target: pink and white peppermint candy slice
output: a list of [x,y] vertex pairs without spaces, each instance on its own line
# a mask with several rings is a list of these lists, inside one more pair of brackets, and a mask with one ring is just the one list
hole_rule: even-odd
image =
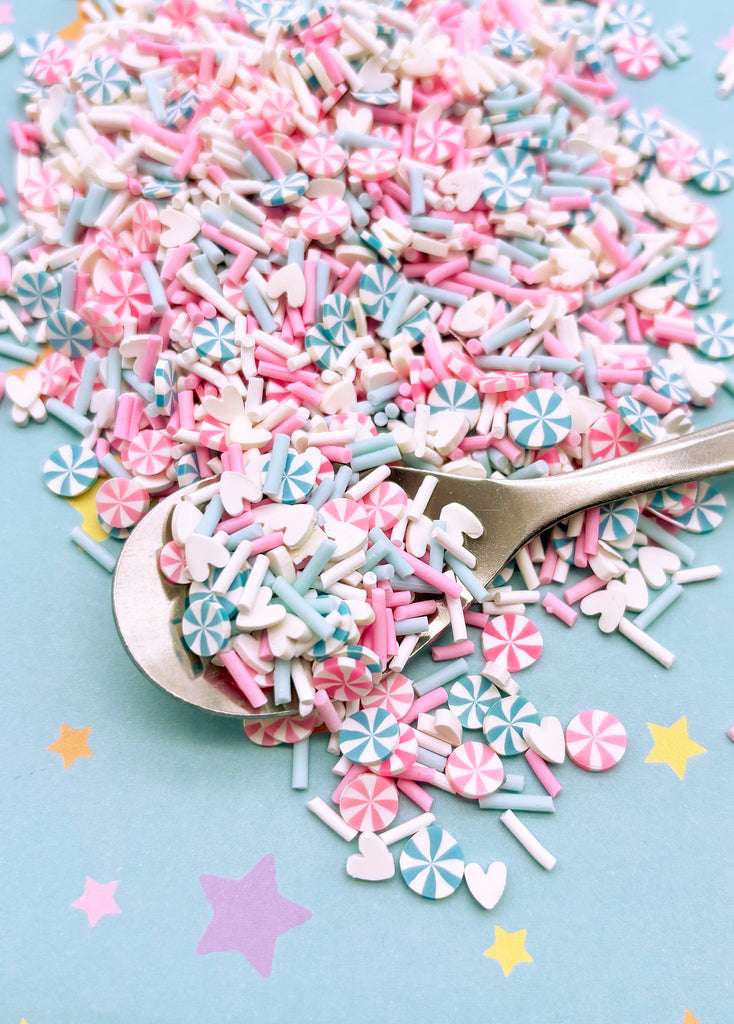
[[298,161],[305,172],[312,177],[332,178],[343,169],[347,161],[347,154],[334,140],[323,136],[317,136],[312,138],[305,139],[299,146],[297,154]]
[[655,154],[656,163],[665,176],[679,182],[688,182],[692,176],[692,160],[698,149],[697,144],[674,135],[663,141],[658,147]]
[[461,127],[441,120],[434,120],[421,125],[416,131],[414,141],[414,152],[417,159],[423,162],[433,165],[444,163],[454,157],[458,153],[463,141],[463,131]]
[[452,751],[446,762],[445,773],[450,785],[459,795],[472,799],[477,799],[488,795],[497,790],[503,781],[505,773],[500,757],[489,745],[476,741],[470,741],[461,744]]
[[[268,726],[273,726],[273,720],[245,719],[243,725],[245,734],[250,740],[258,745],[268,747],[281,744],[283,741],[277,738],[268,731]],[[277,719],[276,724],[285,720],[283,719]]]
[[47,212],[55,209],[58,205],[60,189],[67,183],[62,174],[54,168],[48,167],[40,167],[25,178],[20,188],[20,195],[33,209]]
[[543,648],[543,642],[540,632],[526,617],[510,613],[494,616],[483,629],[481,636],[482,647],[485,658],[512,673],[532,665],[541,655]]
[[389,757],[383,761],[368,766],[371,772],[383,777],[397,777],[414,766],[417,760],[418,752],[418,742],[415,732],[412,727],[403,723],[399,723],[399,738],[397,747]]
[[133,438],[127,448],[126,455],[124,462],[129,471],[135,474],[152,477],[164,472],[172,462],[172,452],[174,443],[172,439],[164,430],[144,429]]
[[148,510],[149,504],[149,496],[147,490],[133,479],[114,477],[105,481],[98,490],[96,496],[96,507],[98,516],[103,526],[115,529],[128,529],[140,521]]
[[83,304],[79,311],[80,315],[88,325],[91,330],[97,345],[106,349],[117,347],[123,339],[123,327],[119,316],[100,301],[91,301]]
[[227,429],[226,425],[211,417],[206,416],[199,422],[200,436],[202,445],[212,450],[222,452],[227,450]]
[[565,732],[566,748],[570,759],[578,766],[589,771],[605,771],[617,764],[625,753],[627,742],[626,731],[617,718],[607,712],[599,710],[586,710],[576,715],[569,724]]
[[344,231],[351,223],[351,213],[347,204],[342,200],[333,195],[327,195],[309,201],[301,210],[299,216],[299,226],[307,238],[326,242],[334,239]]
[[383,481],[365,495],[363,501],[368,514],[370,527],[377,527],[385,531],[390,531],[404,515],[407,507],[408,499],[407,495],[401,487],[392,481]]
[[121,318],[130,317],[137,318],[152,310],[152,301],[143,277],[135,271],[114,271],[107,279],[100,290],[99,296],[100,302],[108,306]]
[[338,522],[344,522],[355,526],[367,532],[370,527],[369,515],[364,506],[349,498],[343,497],[326,501],[320,510],[325,518]]
[[273,131],[287,135],[293,131],[295,123],[294,118],[299,106],[292,94],[285,89],[276,88],[263,101],[261,111],[262,116]]
[[138,251],[144,254],[151,253],[157,246],[160,240],[161,226],[156,207],[150,200],[139,200],[134,206],[131,225],[133,238]]
[[339,810],[346,823],[359,831],[377,832],[389,826],[397,815],[398,807],[398,791],[394,783],[388,779],[365,771],[345,787],[339,798]]
[[621,73],[630,78],[637,80],[645,79],[649,77],[660,68],[662,59],[656,43],[651,38],[629,34],[618,41],[614,49],[614,59]]
[[397,150],[378,148],[366,148],[353,151],[349,159],[348,168],[350,173],[363,181],[379,181],[392,176],[398,168],[399,156]]
[[191,582],[191,577],[187,569],[184,552],[180,546],[174,541],[169,541],[164,545],[159,554],[159,567],[164,576],[174,584],[186,584]]
[[353,700],[362,698],[373,689],[373,675],[365,663],[359,659],[342,656],[329,658],[314,666],[313,677],[314,685],[319,689],[324,689],[330,698],[343,701]]
[[678,243],[688,248],[703,248],[713,240],[719,231],[719,220],[715,212],[707,204],[694,202],[690,207],[693,217],[691,224],[678,233]]
[[57,397],[62,394],[69,382],[73,367],[71,360],[61,352],[52,352],[39,363],[37,370],[41,378],[41,394],[48,396]]
[[587,440],[592,458],[612,459],[636,450],[639,444],[639,438],[632,429],[625,424],[622,418],[617,412],[609,411],[594,421],[587,435]]
[[409,712],[413,704],[415,697],[412,681],[400,673],[388,673],[382,677],[362,700],[362,707],[381,707],[393,714],[399,721]]
[[270,737],[279,743],[296,743],[310,735],[321,721],[320,717],[315,712],[305,716],[288,716],[272,721],[266,722],[266,731]]

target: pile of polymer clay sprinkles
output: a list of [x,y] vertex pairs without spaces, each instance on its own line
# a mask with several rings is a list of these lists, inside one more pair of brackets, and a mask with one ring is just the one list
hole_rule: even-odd
[[[447,897],[463,879],[484,907],[499,898],[431,814],[432,786],[501,811],[501,820],[544,868],[555,860],[514,812],[552,810],[560,788],[549,767],[568,757],[585,770],[606,771],[625,753],[624,726],[607,710],[583,710],[565,727],[520,695],[516,676],[541,655],[543,640],[527,614],[535,604],[572,627],[579,609],[668,667],[675,659],[646,630],[689,584],[717,576],[718,566],[693,567],[694,550],[679,537],[711,530],[721,521],[724,501],[708,483],[671,488],[578,514],[527,546],[490,587],[474,575],[470,543],[485,525],[455,503],[429,519],[430,480],[410,499],[390,478],[390,465],[405,464],[468,477],[541,478],[623,454],[693,430],[692,413],[733,382],[719,362],[734,355],[734,321],[722,312],[700,312],[720,294],[720,276],[706,248],[718,227],[704,194],[731,188],[734,165],[727,154],[618,96],[604,68],[609,50],[622,71],[637,78],[688,56],[681,31],[657,37],[640,4],[548,4],[506,0],[466,9],[458,2],[382,5],[354,0],[304,9],[276,0],[167,0],[84,5],[88,23],[75,47],[44,35],[21,44],[27,120],[13,124],[20,223],[0,239],[0,354],[30,369],[0,377],[16,423],[53,417],[68,425],[73,439],[50,454],[42,472],[50,489],[67,498],[94,487],[98,518],[110,539],[99,544],[78,528],[72,539],[110,571],[122,541],[157,498],[213,477],[179,506],[159,562],[162,574],[188,590],[180,634],[192,657],[220,662],[253,706],[298,704],[297,714],[246,722],[245,733],[258,744],[293,743],[293,786],[307,787],[309,735],[327,730],[341,780],[329,803],[316,797],[307,806],[346,840],[362,835],[346,870],[372,881],[395,873],[391,844],[406,839],[399,866],[407,885],[427,898]],[[449,611],[450,629],[432,651],[436,669],[415,683],[406,675],[408,658],[441,605]],[[526,795],[512,758],[527,762],[548,795]],[[485,667],[472,676],[467,661],[479,643]],[[400,800],[420,813],[394,826]],[[571,566],[583,575],[563,590]]]

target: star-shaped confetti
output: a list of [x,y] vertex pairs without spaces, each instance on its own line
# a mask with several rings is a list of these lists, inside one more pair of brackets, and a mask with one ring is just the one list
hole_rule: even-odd
[[48,750],[60,754],[64,764],[64,769],[68,769],[77,758],[94,756],[86,741],[92,726],[79,729],[75,729],[62,722],[59,737],[55,742],[47,747]]
[[95,541],[105,541],[110,535],[102,528],[97,514],[96,501],[97,492],[104,481],[100,480],[88,490],[77,496],[64,499],[78,511],[82,518],[82,530]]
[[688,734],[686,716],[682,716],[679,720],[669,727],[662,726],[648,722],[647,725],[655,744],[646,758],[646,763],[667,763],[679,778],[683,779],[689,758],[707,752],[705,748],[691,739]]
[[103,916],[110,914],[118,914],[122,911],[115,901],[114,896],[118,881],[114,881],[107,883],[99,883],[87,875],[85,885],[85,891],[71,906],[86,913],[91,927],[95,926]]
[[240,952],[263,978],[270,976],[277,937],[309,920],[312,916],[310,911],[282,896],[277,889],[273,854],[267,854],[241,879],[232,879],[209,875],[200,875],[200,882],[213,911],[213,916],[195,951],[202,954],[232,950]]
[[5,4],[0,4],[0,24],[9,24],[14,22],[13,11],[13,3],[7,3]]
[[727,36],[715,42],[715,46],[728,52],[734,49],[734,25],[729,28]]
[[528,953],[524,946],[527,930],[523,929],[512,933],[506,931],[499,926],[495,924],[495,939],[493,945],[484,951],[483,955],[498,961],[506,978],[518,963],[527,962],[533,962],[533,959]]
[[694,1016],[689,1009],[686,1008],[682,1024],[699,1024],[698,1020]]

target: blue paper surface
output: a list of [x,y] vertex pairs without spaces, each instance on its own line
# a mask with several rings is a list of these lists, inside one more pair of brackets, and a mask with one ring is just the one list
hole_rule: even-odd
[[[119,643],[111,614],[110,577],[68,541],[78,514],[44,487],[39,469],[50,451],[70,438],[57,422],[14,429],[5,402],[0,407],[0,519],[1,581],[0,672],[4,681],[0,739],[2,858],[0,862],[0,1019],[17,1024],[93,1024],[214,1022],[419,1021],[423,1024],[486,1018],[498,1024],[683,1024],[686,1008],[700,1024],[729,1024],[734,997],[730,950],[734,939],[734,876],[731,865],[734,746],[725,733],[734,721],[733,677],[734,513],[713,534],[692,539],[697,565],[720,564],[721,579],[691,587],[649,631],[677,657],[668,671],[619,636],[602,636],[593,621],[581,617],[572,631],[547,615],[533,614],[546,642],[543,657],[520,677],[524,695],[565,723],[581,708],[603,707],[620,717],[630,737],[626,756],[614,770],[599,777],[564,763],[556,772],[564,787],[555,814],[524,819],[559,861],[551,873],[534,863],[490,812],[437,792],[436,819],[461,842],[467,861],[507,863],[508,887],[495,911],[483,911],[464,887],[445,902],[420,901],[398,878],[372,885],[351,880],[343,867],[353,851],[305,810],[306,798],[329,795],[336,781],[323,736],[312,742],[310,787],[306,794],[290,789],[290,748],[263,749],[244,741],[239,722],[215,718],[175,701],[140,677]],[[641,110],[653,105],[709,143],[734,148],[734,102],[715,99],[716,40],[726,36],[734,15],[718,3],[648,2],[662,29],[685,21],[695,56],[679,68],[621,88]],[[262,977],[238,952],[196,954],[213,914],[199,879],[204,874],[238,880],[272,853],[280,894],[312,912],[309,920],[278,937],[270,977]],[[682,716],[705,753],[691,759],[682,780],[665,764],[644,763],[653,745],[647,722],[669,727]],[[734,193],[709,200],[724,224],[714,248],[725,290],[716,308],[734,309]],[[16,38],[72,21],[76,10],[68,0],[14,7]],[[117,914],[105,916],[93,927],[72,903],[82,896],[87,875],[102,884],[116,880]],[[533,962],[519,963],[506,978],[496,960],[482,955],[495,941],[495,925],[510,933],[526,930],[525,947]],[[49,748],[63,723],[89,732],[91,755],[65,769]],[[696,416],[700,426],[734,417],[734,400],[722,391],[714,408]],[[13,117],[9,84],[20,77],[13,54],[0,63],[4,111]],[[12,181],[10,148],[3,145],[0,181]],[[734,503],[734,480],[725,477],[715,485]]]

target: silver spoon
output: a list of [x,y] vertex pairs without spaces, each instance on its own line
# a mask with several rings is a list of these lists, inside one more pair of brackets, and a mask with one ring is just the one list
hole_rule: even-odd
[[[393,466],[390,477],[412,497],[427,474],[439,479],[425,514],[435,519],[442,505],[456,501],[472,510],[486,526],[483,536],[467,544],[478,560],[474,573],[486,585],[521,547],[544,529],[586,508],[656,489],[734,471],[734,420],[614,459],[568,473],[530,480],[480,480]],[[294,705],[275,706],[272,702],[255,711],[224,670],[210,664],[204,666],[183,646],[176,623],[183,616],[186,588],[171,584],[158,570],[158,551],[171,538],[170,523],[174,507],[191,492],[211,482],[205,481],[183,489],[158,503],[136,527],[120,553],[113,580],[113,611],[122,642],[139,669],[152,681],[177,698],[210,711],[242,718],[266,719],[294,712]],[[419,649],[436,637],[448,624],[448,615],[441,609],[420,641]]]

